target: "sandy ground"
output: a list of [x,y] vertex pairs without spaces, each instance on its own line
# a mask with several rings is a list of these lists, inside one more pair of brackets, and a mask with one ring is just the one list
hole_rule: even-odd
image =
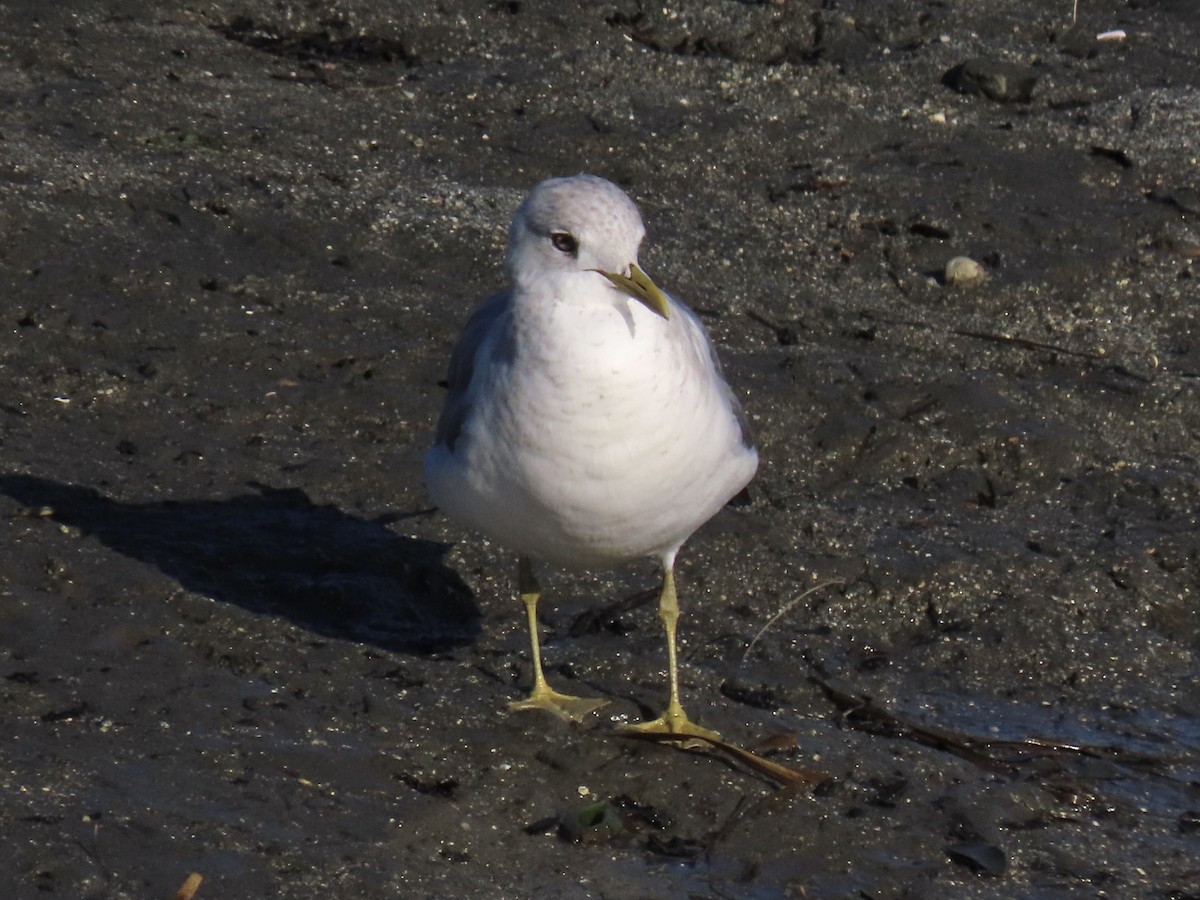
[[[170,898],[192,871],[204,877],[196,897],[1200,898],[1200,634],[1197,440],[1200,436],[1200,21],[1190,0],[1084,0],[1072,32],[1070,2],[900,0],[651,3],[447,0],[440,4],[267,2],[26,2],[0,6],[0,647],[0,843],[7,897]],[[451,343],[475,304],[500,284],[504,228],[524,192],[542,177],[581,171],[612,177],[639,202],[648,224],[644,267],[703,314],[755,426],[763,464],[745,502],[727,509],[686,546],[680,562],[684,694],[695,717],[778,764],[826,773],[820,787],[785,790],[725,757],[633,742],[611,731],[662,706],[665,662],[649,563],[613,573],[542,572],[547,662],[558,683],[613,702],[582,729],[505,707],[528,688],[528,656],[511,558],[431,510],[420,476]],[[945,263],[964,254],[985,267],[983,283],[948,283]]]

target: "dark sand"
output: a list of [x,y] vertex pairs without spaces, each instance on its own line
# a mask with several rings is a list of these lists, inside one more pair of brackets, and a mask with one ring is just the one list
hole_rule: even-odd
[[[0,637],[0,852],[6,898],[168,898],[195,871],[201,900],[272,897],[947,898],[1200,897],[1200,581],[1200,402],[1200,17],[1192,0],[1084,0],[1074,35],[1069,0],[603,3],[447,0],[441,4],[273,2],[26,2],[0,5]],[[690,712],[744,747],[772,737],[772,761],[829,773],[825,786],[787,793],[720,759],[616,738],[610,727],[662,706],[664,653],[652,602],[586,616],[656,585],[651,563],[593,575],[543,571],[546,656],[558,684],[614,701],[583,729],[504,707],[528,688],[528,653],[510,557],[432,512],[420,478],[450,344],[476,302],[501,285],[504,230],[521,195],[541,177],[580,171],[612,177],[640,203],[649,228],[644,267],[703,314],[755,425],[763,463],[747,499],[703,528],[681,554],[683,680]],[[943,283],[945,262],[962,253],[985,265],[989,280],[971,288]],[[613,826],[579,827],[579,812],[601,801]],[[1125,41],[1091,39],[1119,27]]]

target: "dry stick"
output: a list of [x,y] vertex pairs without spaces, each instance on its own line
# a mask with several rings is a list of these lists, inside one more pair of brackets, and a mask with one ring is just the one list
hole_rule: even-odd
[[[1132,371],[1125,366],[1100,353],[1077,350],[1057,344],[1048,343],[1031,339],[969,329],[947,329],[944,333],[1034,351],[1056,353],[1104,364],[1110,370],[1120,375],[1149,383],[1151,379]],[[888,325],[912,328],[927,331],[936,331],[935,327],[926,322],[894,318],[867,310],[862,314],[872,321]]]
[[742,817],[748,803],[746,795],[742,794],[720,828],[711,834],[705,850],[705,862],[711,864],[713,853],[718,842],[722,841],[732,832],[734,827]]
[[896,735],[958,756],[984,768],[999,772],[1012,773],[1018,761],[1006,757],[1005,752],[1038,756],[1069,755],[1108,759],[1122,764],[1146,766],[1164,766],[1165,760],[1155,756],[1133,752],[1112,745],[1089,745],[1043,738],[1005,739],[985,738],[965,732],[917,722],[892,712],[868,697],[851,694],[837,688],[823,678],[813,674],[810,678],[844,714],[843,719],[851,726],[848,720],[855,716],[868,727],[884,728]]
[[843,720],[849,725],[849,718],[856,715],[863,721],[889,730],[895,734],[958,756],[986,769],[1004,774],[1012,774],[1013,766],[977,750],[965,736],[909,722],[880,706],[869,698],[850,694],[836,688],[824,679],[814,674],[809,679],[820,688],[832,702],[844,711]]
[[814,586],[791,600],[772,616],[760,629],[749,643],[743,655],[743,660],[747,659],[757,642],[774,623],[793,608],[797,604],[816,591],[833,585],[843,585],[845,581],[828,581]]
[[1107,361],[1105,357],[1098,354],[1085,351],[1074,350],[1060,345],[1042,342],[1030,339],[964,329],[952,329],[951,333],[964,337],[991,342],[1010,345],[1032,350],[1051,352],[1097,361]]
[[176,894],[176,900],[193,900],[193,899],[204,878],[198,873],[192,872],[187,878]]
[[[1105,364],[1109,370],[1119,375],[1150,384],[1153,379],[1132,371],[1122,364],[1114,362],[1107,357],[1097,353],[1075,350],[1059,345],[1042,342],[1029,339],[963,329],[953,329],[951,333],[964,337],[1037,351],[1050,352],[1071,356]],[[1154,363],[1156,369],[1158,364],[1156,359]]]
[[[1032,350],[1056,353],[1096,361],[1111,362],[1108,358],[1100,354],[1074,349],[1060,345],[1018,337],[969,329],[946,329],[943,333]],[[925,321],[897,318],[869,310],[863,310],[862,315],[871,321],[887,325],[905,327],[927,331],[939,331],[936,327]]]
[[629,731],[620,733],[620,737],[663,744],[688,752],[696,752],[737,763],[759,776],[771,781],[788,793],[794,792],[805,786],[814,787],[829,780],[829,774],[818,770],[803,768],[793,768],[776,763],[754,753],[721,740],[700,735]]

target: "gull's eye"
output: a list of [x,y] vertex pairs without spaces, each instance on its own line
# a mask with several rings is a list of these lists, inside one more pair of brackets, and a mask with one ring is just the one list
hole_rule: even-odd
[[553,246],[560,251],[575,256],[579,247],[578,241],[572,234],[565,232],[555,232],[550,235]]

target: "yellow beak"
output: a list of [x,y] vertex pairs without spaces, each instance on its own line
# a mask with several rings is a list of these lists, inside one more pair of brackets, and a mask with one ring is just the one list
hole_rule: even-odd
[[635,264],[630,264],[630,275],[597,269],[592,270],[606,277],[617,289],[643,304],[648,308],[665,319],[670,319],[668,298],[657,286],[648,275]]

